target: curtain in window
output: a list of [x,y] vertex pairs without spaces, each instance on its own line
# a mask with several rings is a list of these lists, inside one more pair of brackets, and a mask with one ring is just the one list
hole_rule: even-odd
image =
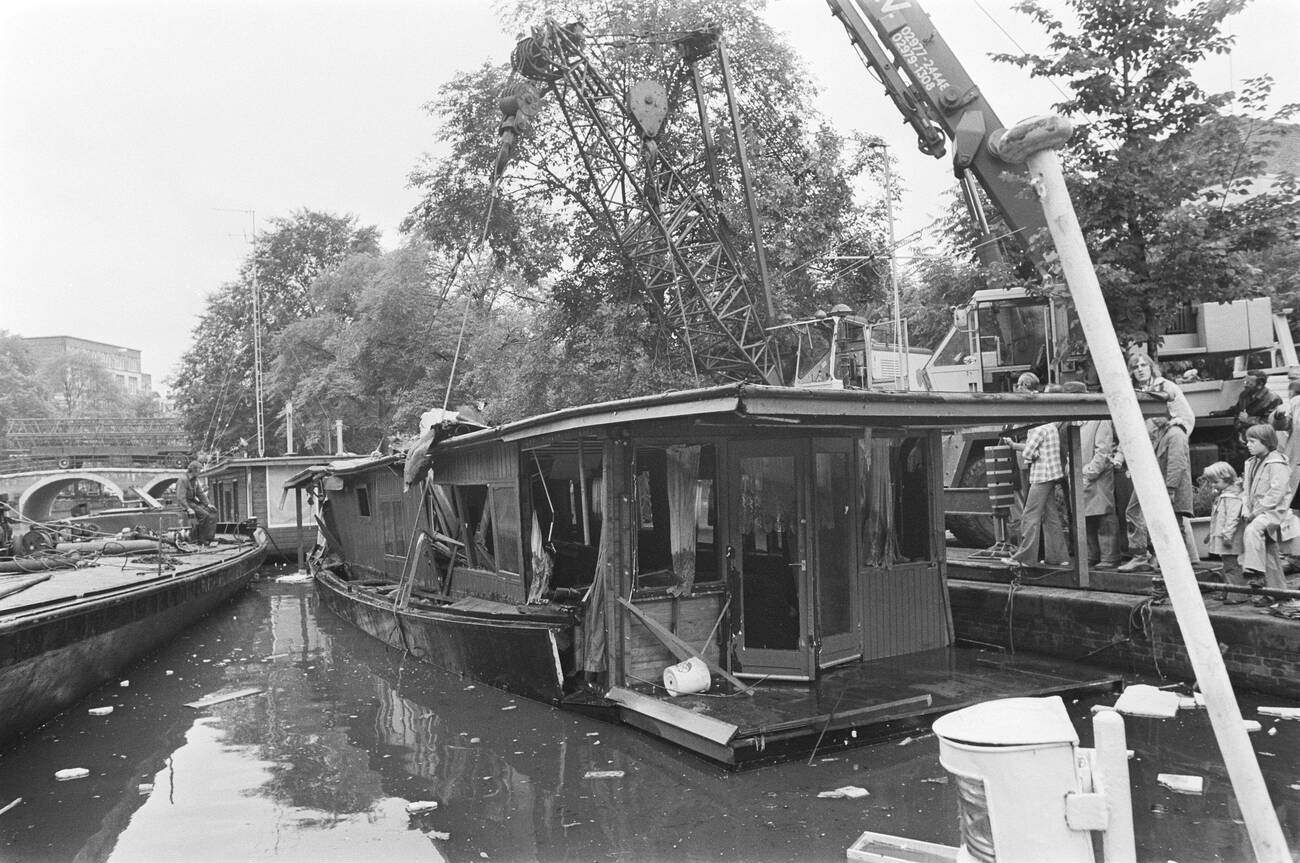
[[545,547],[546,538],[535,511],[532,516],[532,524],[530,545],[532,569],[531,581],[526,603],[533,604],[542,602],[543,594],[549,590],[553,567],[551,556]]
[[614,531],[607,526],[601,530],[593,581],[584,599],[580,670],[588,672],[605,671],[607,664],[606,660],[607,638],[605,611],[609,589],[609,581],[612,577],[609,564],[611,535]]
[[893,458],[897,443],[889,438],[874,437],[868,429],[858,443],[861,469],[863,473],[859,478],[858,487],[863,498],[860,502],[864,513],[863,532],[863,544],[866,565],[880,567],[892,565],[899,557],[896,529]]
[[691,594],[696,573],[696,536],[697,514],[700,494],[699,481],[700,446],[673,445],[667,448],[667,490],[670,516],[669,520],[670,546],[673,569],[678,582],[674,592],[681,594]]

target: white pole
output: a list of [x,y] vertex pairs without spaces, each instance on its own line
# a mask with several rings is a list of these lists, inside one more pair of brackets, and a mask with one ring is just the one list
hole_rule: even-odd
[[883,154],[886,192],[886,205],[889,236],[889,268],[894,317],[894,332],[896,352],[898,387],[903,390],[910,389],[908,377],[905,366],[907,360],[904,343],[900,292],[897,274],[895,242],[895,223],[892,204],[893,192],[893,182],[888,145],[882,142],[878,145]]
[[261,323],[261,300],[258,276],[258,263],[256,241],[256,218],[254,210],[250,210],[253,229],[252,293],[253,311],[254,382],[255,398],[256,433],[257,452],[259,457],[265,456],[265,429],[263,407],[262,344]]
[[344,455],[343,430],[343,421],[340,419],[335,421],[335,429],[337,445],[337,454]]
[[1289,851],[1243,721],[1189,560],[1183,535],[1175,517],[1114,330],[1069,194],[1055,149],[1068,140],[1073,127],[1060,117],[1040,117],[1024,121],[990,142],[990,149],[1007,162],[1026,162],[1041,205],[1126,458],[1193,670],[1205,698],[1208,714],[1258,862],[1291,861]]
[[290,455],[294,454],[294,421],[293,406],[291,401],[286,401],[285,406],[285,415],[286,425],[285,429],[286,439],[286,454]]
[[1137,860],[1124,720],[1115,710],[1105,710],[1095,715],[1092,720],[1094,736],[1094,763],[1107,804],[1108,822],[1102,837],[1104,863],[1133,863]]

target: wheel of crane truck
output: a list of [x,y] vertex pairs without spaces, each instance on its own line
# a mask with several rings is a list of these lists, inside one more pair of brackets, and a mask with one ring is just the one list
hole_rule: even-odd
[[[959,547],[975,549],[985,549],[993,546],[996,540],[994,520],[992,516],[950,514],[945,516],[945,525],[953,534]],[[981,455],[966,466],[957,485],[964,488],[987,488],[985,456]],[[1021,499],[1018,494],[1014,499],[1007,528],[1009,541],[1016,544],[1019,539],[1018,531],[1022,510]]]

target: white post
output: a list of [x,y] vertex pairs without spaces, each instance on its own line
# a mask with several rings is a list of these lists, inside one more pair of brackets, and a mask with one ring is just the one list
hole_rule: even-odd
[[341,419],[335,421],[335,426],[337,454],[341,455],[345,453],[343,438],[343,423]]
[[1107,804],[1108,822],[1102,838],[1105,863],[1134,863],[1136,856],[1135,839],[1124,719],[1114,710],[1104,710],[1093,716],[1094,748],[1094,769],[1098,776]]
[[285,415],[286,425],[285,429],[286,439],[286,454],[290,455],[294,454],[294,418],[292,401],[288,401],[285,405]]
[[1055,149],[1066,141],[1073,130],[1068,121],[1058,117],[1040,117],[1024,121],[990,142],[990,148],[1006,162],[1025,162],[1038,195],[1126,459],[1193,669],[1205,699],[1211,723],[1258,862],[1291,861],[1289,851],[1243,721],[1193,572],[1182,533],[1165,490],[1164,477],[1158,465],[1100,287],[1066,186]]

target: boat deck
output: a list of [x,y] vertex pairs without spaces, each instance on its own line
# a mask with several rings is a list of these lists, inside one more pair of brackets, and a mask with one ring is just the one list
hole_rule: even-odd
[[760,683],[746,694],[707,693],[669,697],[662,688],[644,683],[612,691],[608,697],[619,705],[620,719],[732,767],[748,766],[883,740],[923,729],[937,716],[989,699],[1042,696],[1119,688],[1123,681],[1119,674],[1063,660],[1013,654],[996,649],[960,646],[865,662],[854,662],[826,671],[813,683]]
[[166,564],[160,567],[156,556],[150,553],[146,562],[141,554],[103,554],[92,563],[74,568],[45,570],[40,572],[0,575],[0,620],[20,617],[33,613],[40,613],[99,596],[105,596],[195,572],[209,566],[229,561],[235,552],[254,549],[255,545],[250,539],[239,543],[231,542],[191,552],[179,552],[174,548],[163,551]]

